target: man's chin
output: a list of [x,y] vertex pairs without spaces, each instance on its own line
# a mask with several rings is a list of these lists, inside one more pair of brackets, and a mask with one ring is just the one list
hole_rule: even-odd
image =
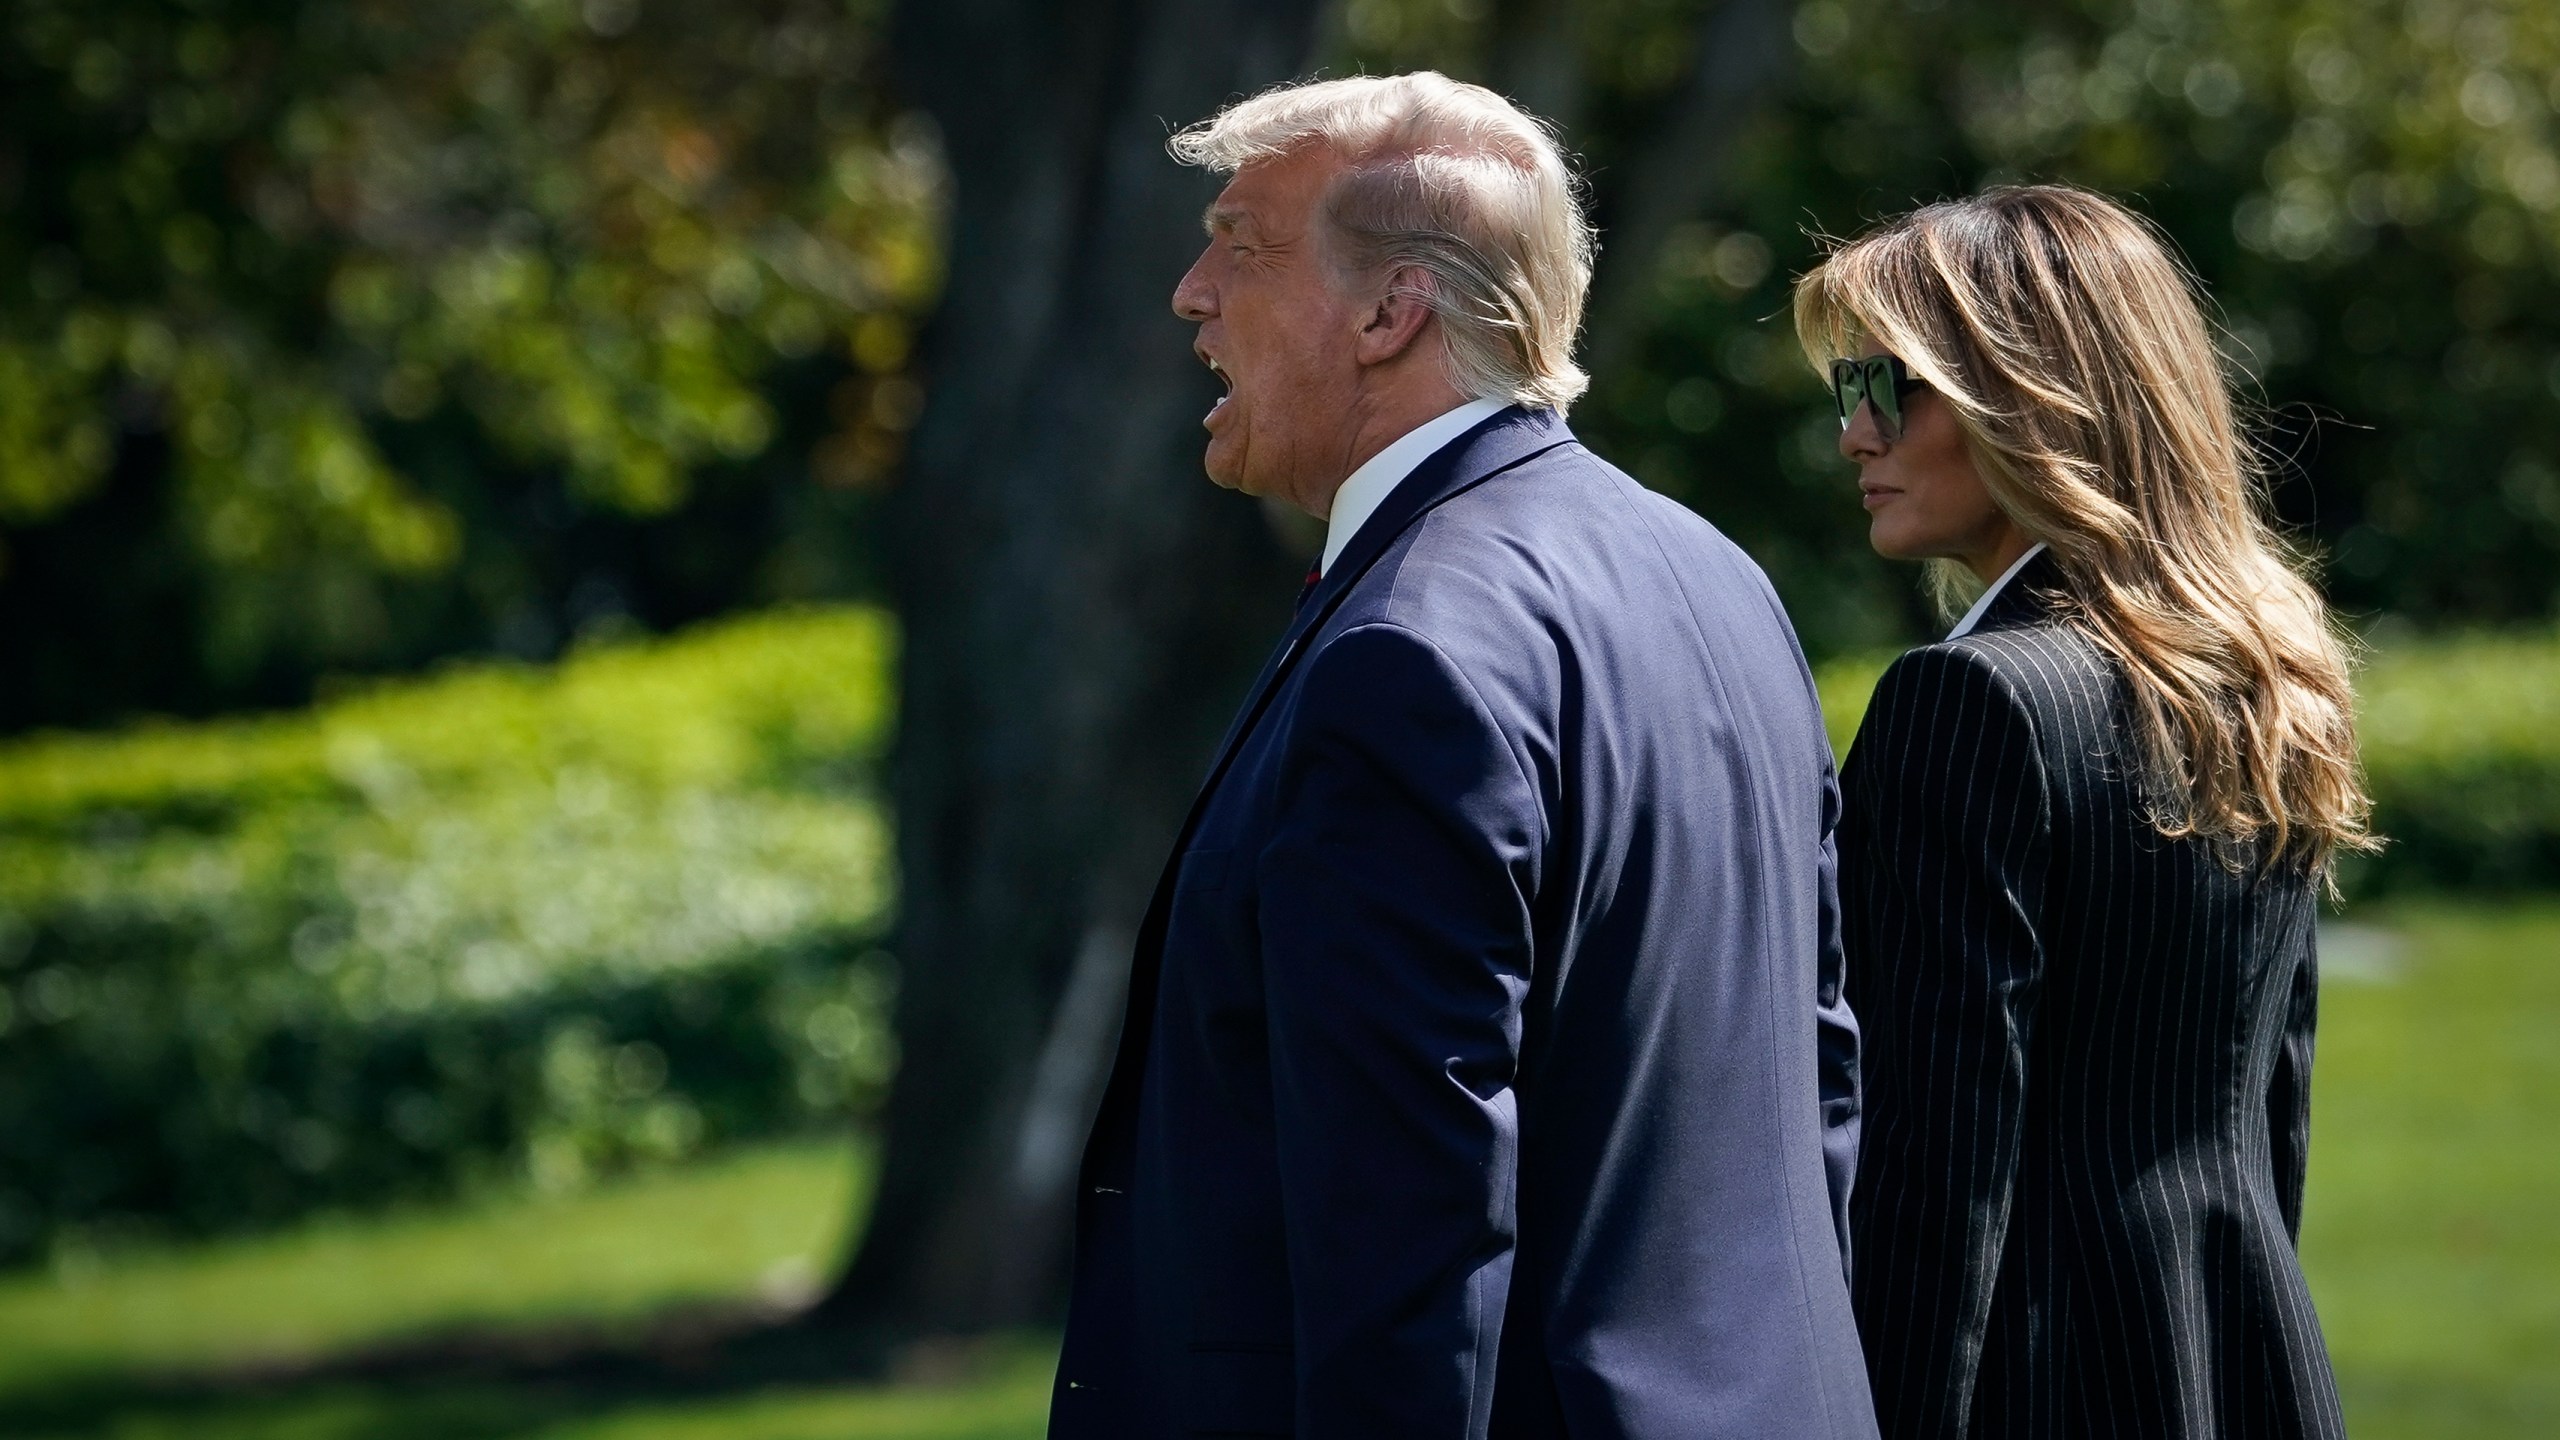
[[1246,482],[1245,468],[1227,446],[1220,443],[1220,439],[1213,437],[1204,452],[1203,463],[1204,472],[1213,483],[1222,488],[1252,494]]

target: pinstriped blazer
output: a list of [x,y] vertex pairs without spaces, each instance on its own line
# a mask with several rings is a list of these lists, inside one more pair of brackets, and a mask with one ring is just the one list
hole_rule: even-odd
[[1882,678],[1846,763],[1840,861],[1850,1000],[1864,1021],[1865,1144],[1852,1201],[1853,1298],[1885,1436],[2342,1437],[2333,1375],[2297,1258],[2316,991],[2314,886],[2306,875],[2229,869],[2202,842],[2164,840],[2145,818],[2129,692],[2114,665],[2052,614],[2060,573],[2044,555],[2016,575],[1971,635],[1908,652]]

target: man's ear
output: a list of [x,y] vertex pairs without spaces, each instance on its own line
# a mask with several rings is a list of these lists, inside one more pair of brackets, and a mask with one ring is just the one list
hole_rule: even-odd
[[1384,294],[1364,313],[1355,348],[1356,359],[1365,366],[1386,363],[1407,352],[1435,317],[1425,298],[1430,281],[1422,272],[1408,268],[1390,276]]

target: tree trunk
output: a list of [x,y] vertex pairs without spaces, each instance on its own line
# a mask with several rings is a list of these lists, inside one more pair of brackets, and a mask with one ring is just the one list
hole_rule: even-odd
[[1063,1279],[1073,1176],[1117,1031],[1132,933],[1216,738],[1286,617],[1297,568],[1257,505],[1217,490],[1202,476],[1200,420],[1216,393],[1168,299],[1201,242],[1196,217],[1215,185],[1165,156],[1166,131],[1302,68],[1314,39],[1314,0],[1114,0],[1074,5],[990,0],[907,0],[892,37],[903,85],[939,124],[954,186],[946,295],[927,338],[928,402],[896,503],[893,582],[905,632],[896,781],[900,867],[898,1035],[904,1058],[886,1109],[880,1186],[859,1255],[816,1314],[819,1320],[910,1333],[965,1331],[1053,1319]]

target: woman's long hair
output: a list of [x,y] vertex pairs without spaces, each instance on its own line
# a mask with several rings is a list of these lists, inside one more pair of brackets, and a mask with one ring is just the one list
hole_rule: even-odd
[[1995,187],[1971,198],[1926,206],[1836,248],[1797,285],[1793,304],[1799,340],[1818,368],[1871,342],[1896,355],[1951,407],[1992,500],[2032,538],[2047,544],[2063,575],[2062,615],[2122,668],[2136,706],[2155,826],[2167,837],[2198,836],[2244,853],[2325,873],[2338,850],[2371,848],[2344,649],[2315,590],[2265,516],[2261,462],[2246,436],[2193,279],[2151,225],[2107,198],[2071,187]]

